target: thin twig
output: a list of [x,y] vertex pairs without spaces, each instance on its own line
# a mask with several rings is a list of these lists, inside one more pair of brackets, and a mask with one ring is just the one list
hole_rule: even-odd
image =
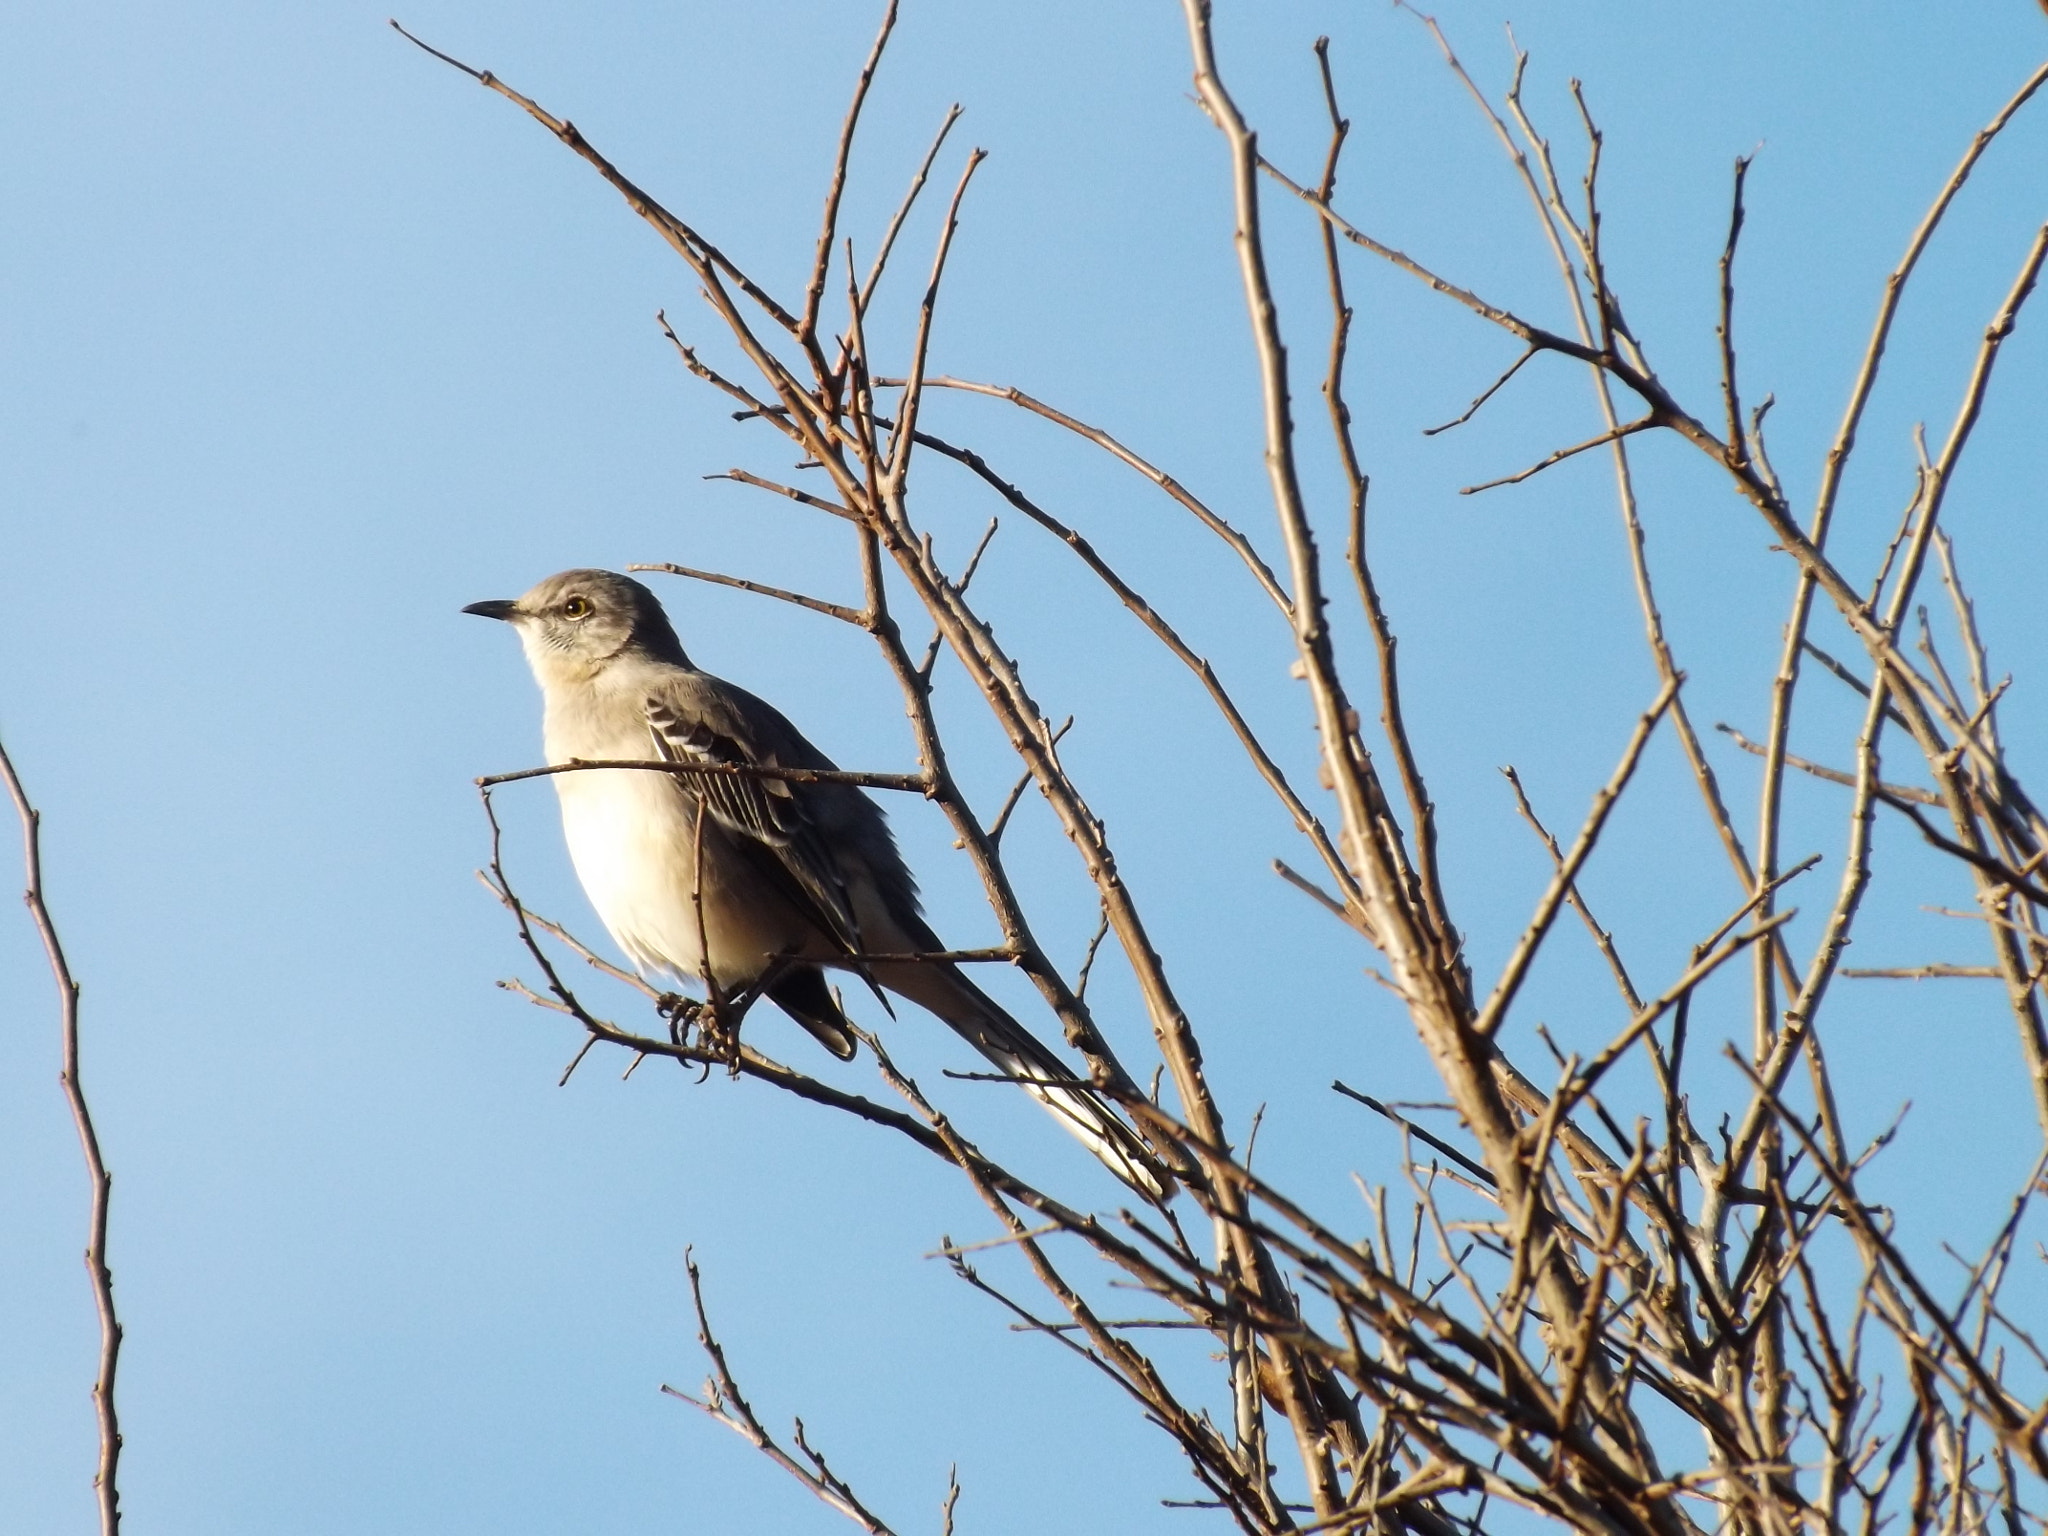
[[681,777],[728,777],[800,784],[841,784],[927,795],[931,794],[931,782],[922,774],[873,773],[826,769],[794,768],[748,763],[706,762],[681,762],[665,760],[588,760],[572,758],[566,762],[479,778],[475,782],[482,788],[569,772],[625,770],[664,772]]
[[799,488],[772,481],[738,468],[733,468],[720,475],[709,476],[705,478],[729,480],[770,491],[847,521],[857,521],[855,514],[845,507]]
[[112,1273],[106,1260],[111,1184],[82,1082],[79,1019],[80,986],[74,978],[45,899],[40,840],[40,813],[33,807],[4,746],[0,744],[0,773],[20,820],[24,841],[25,901],[58,992],[61,1051],[60,1080],[81,1145],[91,1189],[85,1265],[90,1278],[100,1332],[97,1376],[92,1391],[100,1447],[94,1481],[101,1536],[117,1536],[120,1519],[117,1475],[122,1443],[114,1395],[123,1331],[115,1308]]
[[627,565],[627,570],[635,572],[656,572],[680,576],[768,597],[829,616],[856,627],[864,627],[865,617],[859,610],[753,581],[671,563],[636,563]]
[[883,235],[867,277],[860,287],[855,301],[859,311],[864,313],[869,306],[884,271],[898,235],[927,180],[931,168],[947,136],[962,113],[962,106],[955,102],[949,109],[911,183]]
[[1483,1039],[1496,1033],[1555,917],[1602,833],[1609,812],[1623,793],[1656,726],[1675,699],[1684,677],[1681,673],[1666,682],[1648,710],[1640,718],[1614,774],[1597,795],[1570,853],[1560,864],[1484,1007],[1479,1012],[1472,1029]]
[[703,1296],[701,1274],[690,1250],[686,1249],[685,1264],[698,1326],[697,1338],[714,1372],[706,1381],[702,1399],[663,1383],[661,1393],[691,1405],[736,1433],[781,1467],[820,1500],[874,1536],[893,1536],[892,1529],[864,1505],[850,1485],[830,1469],[822,1456],[808,1445],[801,1419],[795,1421],[794,1441],[806,1460],[800,1461],[782,1447],[762,1424],[732,1375],[723,1347],[712,1330]]
[[[1821,765],[1788,753],[1781,758],[1785,765],[1825,781],[1853,788],[1858,782],[1856,775]],[[1882,786],[1886,793],[1900,799],[1935,806],[1943,804],[1941,797],[1927,790],[1887,783]],[[1768,756],[1768,749],[1726,723],[1717,722],[1715,728],[1744,751],[1760,757]]]
[[1881,979],[2000,978],[2003,973],[1995,967],[1935,963],[1916,967],[1898,968],[1862,968],[1842,967],[1838,974],[1846,978]]
[[[1632,1013],[1642,1008],[1642,1000],[1613,942],[1612,934],[1596,920],[1576,881],[1567,890],[1567,898],[1584,923],[1606,961],[1621,993]],[[1552,857],[1554,867],[1562,868],[1566,853],[1538,816],[1528,799],[1516,770],[1510,765],[1501,769],[1516,798],[1518,811],[1534,830]]]
[[1555,451],[1537,463],[1516,473],[1461,488],[1459,495],[1473,495],[1489,490],[1523,482],[1560,462],[1592,449],[1619,441],[1629,436],[1665,424],[1653,413],[1604,431],[1582,442]]
[[[881,23],[859,75],[842,127],[822,215],[820,233],[796,335],[815,354],[814,341],[817,321],[835,241],[839,208],[850,160],[853,141],[865,99],[897,19],[898,0],[887,0]],[[813,355],[814,364],[822,369],[822,357]]]
[[1488,400],[1511,380],[1529,360],[1537,355],[1537,348],[1526,348],[1507,369],[1473,399],[1464,412],[1457,417],[1433,427],[1423,429],[1423,436],[1439,435],[1468,422]]
[[1356,1090],[1340,1080],[1331,1083],[1333,1090],[1362,1104],[1403,1129],[1408,1134],[1451,1159],[1488,1187],[1497,1187],[1498,1181],[1483,1165],[1419,1125],[1394,1111],[1377,1099]]
[[[1284,614],[1290,602],[1274,573],[1245,537],[1226,520],[1204,504],[1171,475],[1151,464],[1109,433],[1037,399],[1017,387],[983,383],[941,374],[925,379],[926,387],[951,389],[1005,400],[1056,424],[1094,444],[1153,483],[1192,514],[1237,554],[1264,592]],[[876,383],[885,387],[903,381],[883,379]]]

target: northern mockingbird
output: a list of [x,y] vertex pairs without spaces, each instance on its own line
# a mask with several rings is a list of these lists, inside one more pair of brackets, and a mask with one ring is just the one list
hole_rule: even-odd
[[[611,768],[553,775],[571,859],[589,899],[612,936],[641,972],[690,983],[707,977],[739,1009],[766,995],[839,1059],[852,1058],[857,1044],[823,968],[847,969],[928,1009],[1034,1096],[1126,1183],[1153,1195],[1171,1187],[1144,1143],[1072,1071],[950,961],[865,961],[859,956],[933,953],[945,948],[922,917],[916,887],[878,806],[855,785]],[[691,664],[656,596],[643,584],[616,573],[582,568],[552,576],[518,599],[473,603],[462,611],[512,623],[543,695],[547,761],[660,761],[831,770],[833,763],[770,704]]]

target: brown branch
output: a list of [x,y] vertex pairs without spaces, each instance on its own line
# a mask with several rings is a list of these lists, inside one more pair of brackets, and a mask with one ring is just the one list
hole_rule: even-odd
[[670,563],[636,563],[627,565],[627,570],[635,572],[657,572],[680,576],[768,597],[828,616],[857,627],[865,627],[865,615],[859,610],[752,581]]
[[[1537,133],[1521,100],[1521,84],[1529,56],[1517,48],[1515,75],[1506,100],[1527,142],[1534,148],[1542,168],[1541,182],[1507,125],[1468,74],[1433,19],[1424,19],[1447,63],[1487,119],[1510,158],[1537,213],[1568,296],[1580,341],[1590,347],[1595,333],[1586,298],[1565,242],[1568,235],[1578,252],[1598,302],[1612,297],[1598,259],[1594,239],[1576,220],[1566,202],[1547,143]],[[1617,492],[1645,636],[1660,676],[1668,680],[1679,673],[1656,596],[1627,443],[1619,437],[1611,444]],[[1681,698],[1673,702],[1672,719],[1706,809],[1743,889],[1755,889],[1756,877],[1722,795],[1717,777]],[[1602,419],[1611,432],[1621,425],[1608,374],[1598,364],[1589,364]],[[1783,943],[1775,937],[1770,948],[1788,985],[1795,975]],[[1599,323],[1611,351],[1612,313],[1603,306]],[[1579,105],[1596,153],[1599,137],[1581,99]],[[1588,203],[1591,218],[1591,172],[1589,168]]]
[[[998,517],[991,516],[988,526],[972,552],[960,576],[953,584],[955,591],[963,597],[971,585],[983,558],[1000,526]],[[929,683],[944,641],[943,630],[935,626],[924,656],[917,669],[919,676]],[[1072,726],[1071,715],[1066,725]],[[936,566],[935,556],[931,562]],[[930,535],[925,538],[929,544]]]
[[[1909,679],[1914,675],[1898,655],[1891,637],[1866,609],[1862,597],[1796,523],[1780,489],[1771,478],[1686,411],[1641,360],[1624,331],[1619,333],[1630,354],[1569,339],[1531,324],[1450,283],[1355,228],[1311,192],[1262,159],[1259,167],[1312,207],[1344,237],[1392,262],[1530,345],[1587,362],[1639,396],[1649,415],[1728,471],[1739,490],[1761,513],[1780,547],[1814,580],[1874,655]],[[1976,377],[1988,381],[1989,361],[2018,307],[2010,302],[2004,323],[1994,323]],[[1937,718],[1949,713],[1940,700],[1930,699],[1927,706]],[[2026,293],[2016,286],[2015,299],[2023,299]],[[1981,399],[1981,388],[1973,385],[1973,396]]]
[[1733,279],[1734,260],[1745,216],[1743,194],[1750,158],[1743,155],[1735,160],[1729,229],[1719,265],[1720,293],[1720,316],[1717,331],[1721,352],[1723,393],[1727,415],[1727,442],[1738,454],[1744,451],[1745,440],[1737,377],[1737,363],[1733,332],[1735,293]]
[[1328,221],[1341,237],[1413,276],[1432,289],[1513,335],[1538,351],[1551,351],[1616,371],[1626,381],[1648,382],[1619,359],[1535,325],[1444,278],[1398,250],[1371,237],[1348,222],[1306,188],[1261,155],[1258,168]]
[[[995,844],[951,776],[946,750],[931,707],[929,686],[912,660],[888,611],[881,558],[883,534],[890,536],[889,551],[947,637],[976,687],[980,689],[1084,857],[1094,853],[1089,872],[1106,896],[1116,887],[1113,871],[1103,869],[1104,851],[1080,829],[1098,830],[1050,759],[1052,733],[1035,711],[985,629],[964,616],[956,592],[921,561],[922,551],[906,543],[888,516],[863,529],[860,549],[869,607],[878,619],[871,631],[903,693],[921,761],[932,782],[931,798],[940,806],[983,882],[986,897],[1007,941],[1019,951],[1019,964],[1058,1018],[1069,1042],[1087,1058],[1094,1081],[1126,1104],[1140,1097],[1138,1089],[1102,1036],[1084,1002],[1076,996],[1037,941]],[[881,496],[880,451],[870,439],[864,461],[871,468],[869,494]],[[1143,983],[1148,980],[1142,947],[1134,951],[1128,928],[1119,934]],[[856,322],[855,366],[863,366]],[[856,412],[865,414],[857,391]]]
[[923,395],[925,374],[939,289],[966,192],[987,151],[978,148],[972,151],[962,171],[943,221],[933,263],[921,304],[909,371],[902,383],[900,402],[887,449],[879,490],[885,503],[898,504],[902,499]]
[[714,246],[625,177],[581,135],[572,122],[554,117],[533,100],[514,90],[488,70],[477,69],[425,43],[393,19],[388,25],[425,53],[469,76],[480,84],[516,104],[587,162],[692,265],[722,273],[784,329],[796,335],[798,322]]
[[1309,897],[1346,924],[1355,928],[1362,922],[1362,913],[1326,892],[1312,881],[1281,860],[1273,859],[1272,865],[1275,872],[1286,882]]
[[[977,1174],[981,1161],[911,1080],[898,1071],[877,1040],[864,1035],[885,1078],[917,1111],[975,1183],[977,1193],[1007,1231],[1039,1282],[1069,1315],[1092,1349],[1057,1332],[1049,1335],[1093,1361],[1147,1410],[1148,1414],[1182,1445],[1195,1469],[1212,1487],[1229,1488],[1244,1498],[1252,1497],[1213,1430],[1180,1404],[1148,1357],[1108,1327],[1060,1272],[996,1186]],[[1031,1323],[1038,1319],[972,1275],[961,1260],[953,1260],[957,1272]],[[1105,1253],[1113,1246],[1108,1234],[1094,1221],[1078,1223],[1082,1235]],[[1157,1269],[1145,1264],[1154,1277],[1148,1288],[1172,1298],[1178,1289]],[[1072,1231],[1077,1224],[1069,1212],[1061,1225]]]
[[1900,261],[1886,280],[1884,293],[1840,427],[1824,461],[1813,524],[1817,546],[1824,539],[1848,459],[1853,451],[1864,410],[1875,385],[1897,308],[1918,261],[1954,199],[1989,145],[2048,79],[2048,64],[2037,68],[1972,141],[1913,234]]
[[97,1376],[92,1391],[99,1444],[94,1483],[101,1536],[117,1536],[120,1519],[117,1475],[122,1443],[114,1392],[124,1331],[116,1313],[107,1247],[111,1184],[82,1082],[79,1019],[80,988],[72,973],[45,898],[40,841],[40,813],[33,807],[4,745],[0,745],[0,773],[21,823],[24,846],[25,889],[23,895],[58,993],[61,1052],[60,1080],[80,1142],[91,1190],[85,1265],[91,1283],[100,1332]]
[[893,1530],[863,1504],[850,1485],[830,1469],[824,1458],[807,1443],[801,1419],[795,1421],[795,1443],[806,1460],[800,1461],[785,1450],[761,1423],[732,1374],[723,1347],[712,1330],[703,1296],[701,1274],[690,1249],[685,1250],[685,1264],[698,1326],[697,1339],[712,1367],[702,1399],[664,1384],[662,1393],[697,1408],[738,1434],[793,1477],[822,1502],[874,1536],[894,1536]]
[[[1381,722],[1408,803],[1416,852],[1417,875],[1428,919],[1442,949],[1455,953],[1459,946],[1441,880],[1435,810],[1412,745],[1402,708],[1397,638],[1382,601],[1367,553],[1367,512],[1369,484],[1357,452],[1349,406],[1342,392],[1354,315],[1346,299],[1338,245],[1330,226],[1321,224],[1324,265],[1334,318],[1324,392],[1347,486],[1350,515],[1347,558],[1374,641],[1382,699]],[[1351,125],[1340,110],[1325,37],[1315,48],[1324,101],[1332,132],[1320,192],[1325,203],[1335,196],[1339,159]]]
[[857,521],[857,515],[847,508],[799,488],[768,480],[736,467],[720,475],[706,476],[711,479],[725,479],[770,491],[847,521]]
[[572,759],[567,762],[479,778],[474,782],[486,789],[513,782],[571,772],[602,770],[632,770],[664,772],[683,777],[730,777],[792,783],[832,783],[929,795],[934,791],[930,780],[923,774],[872,773],[719,762],[679,762],[664,760],[594,760]]
[[[1995,707],[1998,695],[2011,682],[2009,677],[1995,687],[1990,685],[1987,648],[1978,628],[1974,605],[1964,590],[1955,557],[1953,539],[1944,531],[1937,531],[1935,545],[1942,567],[1944,585],[1950,596],[1957,624],[1969,661],[1973,686],[1980,703],[1978,713],[1986,732],[1986,743],[1993,755],[2001,752]],[[1977,721],[1971,721],[1973,735]]]
[[1596,797],[1573,846],[1556,871],[1535,912],[1516,945],[1488,1001],[1479,1012],[1472,1028],[1481,1039],[1495,1035],[1570,889],[1598,841],[1608,815],[1629,782],[1654,729],[1674,701],[1684,678],[1682,673],[1666,682],[1648,710],[1641,716],[1616,770]]
[[1398,1114],[1377,1099],[1362,1093],[1339,1080],[1331,1083],[1333,1090],[1362,1104],[1401,1128],[1404,1132],[1446,1156],[1489,1188],[1497,1187],[1498,1181],[1485,1166],[1409,1119]]
[[2048,907],[2048,890],[2034,884],[2018,871],[1986,853],[1945,836],[1911,803],[1880,788],[1875,791],[1876,798],[1911,818],[1929,844],[1971,865],[2036,906]]
[[[1283,614],[1289,612],[1290,602],[1273,572],[1244,535],[1185,488],[1176,478],[1147,461],[1107,432],[1082,421],[1014,387],[982,383],[939,374],[926,380],[927,387],[951,389],[1004,400],[1054,423],[1087,440],[1149,480],[1190,513],[1237,554],[1267,596]],[[876,383],[886,386],[902,381],[882,379]]]
[[[1879,1228],[1855,1195],[1846,1173],[1834,1167],[1799,1118],[1778,1101],[1761,1076],[1732,1050],[1727,1056],[1769,1104],[1774,1115],[1800,1140],[1810,1159],[1836,1194],[1836,1205],[1865,1244],[1882,1258],[1887,1275],[1905,1287],[1966,1377],[1967,1389],[1976,1391],[1979,1408],[1993,1421],[2002,1441],[2023,1456],[2037,1477],[2048,1473],[2048,1454],[2041,1442],[2042,1420],[2021,1414],[2018,1402],[1999,1384],[1884,1231]],[[1910,1353],[1915,1337],[1896,1311],[1892,1322]]]
[[767,405],[745,387],[721,374],[700,359],[693,347],[682,341],[669,322],[664,308],[656,311],[657,325],[675,349],[685,366],[698,377],[740,403],[743,409],[735,414],[735,419],[765,419],[787,430],[786,412]]
[[[1632,1013],[1642,1008],[1642,1001],[1614,944],[1612,934],[1595,919],[1575,880],[1567,891],[1567,898],[1580,917],[1607,963],[1621,993]],[[1565,852],[1541,820],[1530,803],[1515,769],[1510,765],[1500,769],[1515,795],[1518,810],[1544,844],[1556,868],[1563,868]]]
[[951,129],[962,113],[962,107],[956,102],[949,109],[910,185],[885,231],[869,271],[854,300],[855,308],[862,313],[869,307],[901,229],[920,194],[938,154]]
[[639,991],[650,1001],[660,1002],[665,995],[636,973],[620,967],[593,951],[565,927],[527,908],[520,907],[515,897],[499,886],[493,874],[479,869],[477,876],[486,889],[509,910],[522,910],[526,920],[572,950],[595,970]]
[[989,467],[979,454],[920,431],[918,442],[963,465],[1032,521],[1063,542],[1186,668],[1196,676],[1262,777],[1288,811],[1297,828],[1313,845],[1335,877],[1349,886],[1350,876],[1323,826],[1294,791],[1284,773],[1251,728],[1207,660],[1193,651],[1170,624],[1097,553],[1090,541],[1039,506]]
[[1016,950],[1008,946],[992,946],[971,949],[883,953],[849,952],[842,958],[852,961],[879,963],[1015,963],[1020,957]]
[[[1856,775],[1821,765],[1791,754],[1786,754],[1781,758],[1785,765],[1825,781],[1854,788],[1857,782]],[[1897,798],[1935,806],[1943,804],[1941,797],[1927,790],[1887,783],[1882,786],[1886,793]],[[1768,749],[1744,736],[1741,732],[1723,722],[1717,722],[1715,729],[1729,737],[1733,743],[1744,751],[1760,757],[1768,757]]]
[[822,374],[826,368],[815,344],[816,326],[836,235],[839,209],[849,165],[853,141],[865,99],[897,18],[899,0],[887,0],[882,21],[860,74],[842,126],[821,221],[821,227],[797,334],[812,356],[813,366]]
[[[1706,952],[1665,993],[1644,1007],[1619,1034],[1590,1061],[1553,1100],[1567,1112],[1643,1034],[1722,965],[1797,916],[1795,908],[1770,915],[1750,929],[1727,940],[1709,939]],[[1744,910],[1753,910],[1759,900],[1754,897]]]
[[1974,966],[1936,963],[1916,967],[1900,968],[1859,968],[1843,967],[1838,973],[1845,978],[1880,979],[2001,978],[2003,973],[1996,967]]
[[[1033,781],[1033,774],[1027,769],[1013,784],[1001,805],[995,818],[988,824],[987,835],[992,845],[999,845],[1009,823],[1026,789]],[[1054,747],[1072,727],[1075,717],[1071,715],[1051,734],[1050,743]],[[922,669],[927,676],[929,669]]]
[[[1529,360],[1538,354],[1538,349],[1531,347],[1521,352],[1513,363],[1484,390],[1478,394],[1459,416],[1436,426],[1423,429],[1423,436],[1438,435],[1468,422],[1488,400],[1511,380]],[[1329,225],[1325,223],[1323,228],[1331,233]]]
[[1560,462],[1597,447],[1617,442],[1631,435],[1665,424],[1654,413],[1604,431],[1580,443],[1555,451],[1537,463],[1517,473],[1461,488],[1459,495],[1472,495],[1492,489],[1523,482]]

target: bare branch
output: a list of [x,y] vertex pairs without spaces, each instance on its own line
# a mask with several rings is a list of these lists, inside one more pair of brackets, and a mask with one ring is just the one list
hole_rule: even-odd
[[1573,845],[1538,904],[1536,912],[1515,947],[1495,988],[1473,1025],[1474,1033],[1484,1039],[1496,1034],[1568,891],[1597,843],[1609,812],[1625,789],[1655,728],[1675,699],[1683,680],[1682,675],[1666,682],[1648,710],[1641,716],[1614,774],[1598,794]]
[[40,840],[40,814],[33,806],[4,745],[0,745],[0,774],[21,823],[24,851],[24,897],[58,993],[61,1054],[60,1080],[81,1146],[91,1190],[85,1263],[93,1293],[100,1334],[97,1373],[92,1392],[98,1432],[98,1458],[94,1481],[101,1536],[117,1536],[120,1520],[118,1472],[122,1441],[114,1393],[124,1332],[116,1311],[107,1248],[111,1184],[82,1082],[79,1005],[80,993],[45,899]]
[[1554,452],[1528,468],[1513,474],[1461,488],[1459,494],[1469,495],[1526,481],[1549,467],[1590,449],[1617,442],[1625,437],[1664,424],[1653,414],[1605,431],[1585,441]]
[[392,19],[391,28],[426,53],[476,80],[480,84],[516,104],[587,162],[624,197],[633,210],[657,230],[689,263],[722,273],[784,329],[795,335],[798,322],[754,283],[721,252],[621,174],[618,170],[586,141],[571,122],[553,116],[531,99],[510,88],[488,70],[479,70],[425,43]]
[[1436,436],[1468,422],[1488,400],[1511,380],[1529,360],[1537,355],[1538,348],[1525,348],[1510,366],[1472,400],[1464,412],[1457,417],[1433,427],[1423,429],[1423,436]]
[[949,109],[911,183],[883,235],[867,277],[859,289],[856,301],[858,310],[864,314],[883,275],[897,237],[920,193],[945,139],[963,111],[959,103],[955,103]]
[[857,627],[865,627],[865,616],[858,610],[760,583],[670,563],[637,563],[626,566],[629,571],[666,573],[724,586],[768,597],[826,615]]
[[[1831,783],[1854,787],[1858,781],[1855,775],[1820,765],[1795,755],[1785,754],[1782,759],[1785,765]],[[1943,803],[1939,796],[1930,791],[1888,783],[1882,786],[1887,794],[1902,800],[1937,806]],[[1715,728],[1743,750],[1759,757],[1768,757],[1768,749],[1745,736],[1727,723],[1717,722]]]
[[[952,389],[1002,399],[1053,422],[1092,443],[1148,479],[1199,520],[1237,554],[1263,590],[1284,615],[1291,604],[1276,577],[1245,536],[1189,492],[1178,480],[1136,454],[1114,437],[1014,387],[981,383],[940,374],[926,380],[927,387]],[[903,381],[877,380],[883,386]]]
[[[873,1536],[894,1536],[892,1529],[862,1503],[850,1485],[830,1469],[823,1457],[808,1444],[801,1419],[795,1420],[795,1441],[803,1461],[783,1449],[758,1418],[732,1375],[723,1347],[712,1330],[703,1297],[701,1275],[692,1253],[686,1249],[685,1264],[698,1324],[698,1341],[713,1368],[701,1398],[663,1384],[662,1393],[699,1409],[738,1434],[791,1475],[821,1501]],[[949,1524],[952,1500],[945,1505]]]
[[1735,162],[1729,229],[1719,266],[1720,284],[1720,317],[1718,327],[1722,365],[1722,385],[1727,417],[1727,443],[1739,453],[1747,451],[1737,377],[1737,365],[1733,331],[1734,297],[1733,269],[1737,246],[1745,215],[1743,197],[1745,180],[1751,161],[1749,157],[1738,157]]
[[1827,454],[1815,509],[1814,526],[1816,546],[1824,540],[1843,474],[1855,444],[1863,413],[1874,387],[1899,303],[1918,261],[1955,198],[1987,148],[2048,79],[2048,64],[2036,69],[1971,142],[1909,240],[1903,256],[1886,281],[1883,298],[1837,435]]
[[721,475],[706,478],[726,479],[767,490],[847,521],[857,521],[856,515],[846,507],[798,488],[771,481],[738,468],[734,468]]
[[1336,878],[1348,884],[1350,876],[1319,820],[1302,802],[1276,762],[1253,731],[1207,661],[1192,650],[1154,608],[1099,555],[1087,539],[1050,514],[993,471],[979,455],[926,433],[919,433],[918,442],[964,465],[1028,518],[1066,544],[1171,653],[1196,676],[1265,781],[1286,808],[1299,831],[1310,840]]
[[786,768],[766,765],[717,762],[688,763],[665,760],[570,760],[563,763],[484,777],[474,781],[483,788],[568,772],[623,770],[664,772],[681,777],[729,777],[791,783],[834,783],[930,795],[933,787],[926,775],[852,772],[833,769]]
[[[806,287],[802,317],[796,329],[799,339],[815,351],[815,330],[837,232],[838,215],[856,130],[866,96],[897,19],[898,0],[887,0],[879,29],[859,76],[843,123],[827,194],[811,275]],[[813,360],[823,369],[821,356]]]
[[2000,978],[2003,973],[1996,967],[1974,966],[1939,963],[1915,967],[1901,968],[1842,968],[1838,974],[1846,978],[1883,979]]

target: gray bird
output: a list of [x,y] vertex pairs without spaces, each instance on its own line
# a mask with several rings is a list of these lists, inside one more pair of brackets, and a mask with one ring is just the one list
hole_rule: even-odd
[[[854,785],[619,769],[554,774],[568,850],[586,894],[615,941],[643,974],[696,984],[708,973],[721,995],[745,1005],[765,995],[842,1061],[855,1055],[856,1041],[823,969],[847,969],[930,1010],[1042,1103],[1120,1178],[1142,1192],[1161,1195],[1171,1186],[1144,1144],[1069,1068],[950,961],[863,961],[858,956],[939,952],[945,948],[922,917],[917,890],[877,804]],[[550,577],[516,600],[481,601],[462,610],[513,624],[544,698],[546,761],[661,761],[830,770],[835,766],[772,705],[692,665],[654,593],[619,573],[579,568]]]

